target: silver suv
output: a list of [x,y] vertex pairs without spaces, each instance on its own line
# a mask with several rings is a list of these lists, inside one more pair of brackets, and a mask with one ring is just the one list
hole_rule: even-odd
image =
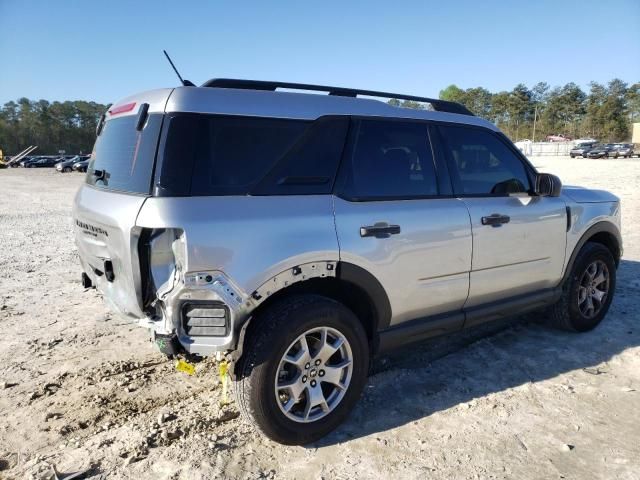
[[[353,408],[365,384],[371,356],[393,348],[531,310],[549,307],[548,317],[557,327],[580,332],[592,329],[603,319],[613,298],[617,268],[622,252],[619,199],[607,192],[562,186],[557,177],[539,173],[494,125],[473,115],[458,103],[396,94],[284,83],[215,79],[200,86],[148,91],[117,102],[103,117],[84,186],[78,191],[73,211],[75,234],[85,287],[96,286],[116,312],[150,329],[153,340],[166,355],[227,355],[232,359],[237,404],[245,416],[270,438],[286,444],[303,444],[319,439],[340,424]],[[431,108],[412,109],[393,106],[373,96],[426,102]]]

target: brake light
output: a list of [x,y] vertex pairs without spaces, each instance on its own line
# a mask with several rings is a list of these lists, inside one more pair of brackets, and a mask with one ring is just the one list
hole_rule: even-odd
[[136,105],[135,101],[132,103],[124,104],[113,108],[108,111],[109,114],[113,116],[119,114],[132,111]]

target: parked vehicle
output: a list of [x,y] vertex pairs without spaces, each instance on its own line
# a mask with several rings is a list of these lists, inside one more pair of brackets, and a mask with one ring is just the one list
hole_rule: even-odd
[[614,150],[613,145],[609,144],[603,144],[605,145],[600,145],[590,150],[587,154],[588,158],[596,158],[594,159],[607,158],[613,155]]
[[577,143],[570,151],[570,158],[574,158],[577,156],[582,156],[583,158],[587,158],[587,154],[594,148],[600,145],[596,142],[585,142],[583,143]]
[[31,163],[36,162],[46,157],[38,156],[33,156],[31,157],[26,157],[18,162],[16,166],[25,167]]
[[45,157],[25,164],[25,168],[50,168],[55,166],[60,160],[58,157]]
[[66,173],[67,172],[71,172],[74,165],[79,162],[84,161],[89,159],[89,155],[77,155],[67,160],[60,162],[56,165],[56,169],[60,172]]
[[[593,329],[602,321],[612,301],[622,249],[619,199],[610,193],[563,186],[556,176],[538,172],[497,127],[456,103],[389,93],[295,84],[224,79],[207,81],[202,87],[153,90],[116,102],[102,120],[84,184],[78,191],[73,206],[74,230],[85,287],[97,286],[115,312],[150,329],[158,349],[168,355],[226,355],[231,362],[236,401],[243,416],[270,438],[286,444],[304,444],[321,438],[344,421],[362,393],[372,356],[417,341],[547,306],[552,324],[575,333]],[[400,108],[361,95],[429,102],[434,110]],[[318,90],[331,95],[299,93],[295,90]]]
[[562,134],[557,134],[553,135],[548,135],[545,139],[549,142],[567,142],[572,140],[572,138],[568,136],[566,136]]
[[635,153],[633,144],[627,143],[617,144],[613,145],[613,154],[614,158],[622,157],[627,158],[631,158]]
[[89,160],[85,159],[77,162],[72,165],[72,169],[73,171],[82,172],[86,172],[89,164]]

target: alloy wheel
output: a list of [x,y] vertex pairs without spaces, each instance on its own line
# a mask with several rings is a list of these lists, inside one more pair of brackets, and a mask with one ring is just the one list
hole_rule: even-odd
[[307,331],[298,337],[286,350],[279,364],[275,380],[275,392],[277,404],[283,413],[291,420],[302,423],[314,422],[324,417],[333,411],[342,400],[349,386],[353,371],[353,359],[352,350],[346,337],[336,329],[325,327],[317,327]]
[[596,260],[588,265],[581,277],[578,292],[578,306],[581,313],[585,318],[593,318],[600,312],[606,300],[609,290],[610,281],[609,280],[609,272],[608,268],[604,262],[600,260]]

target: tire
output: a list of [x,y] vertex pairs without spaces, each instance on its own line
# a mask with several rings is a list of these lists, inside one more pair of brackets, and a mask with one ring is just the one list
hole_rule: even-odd
[[[369,366],[369,349],[366,333],[361,323],[351,310],[331,299],[315,295],[296,295],[278,302],[253,319],[246,338],[242,356],[236,364],[234,388],[235,399],[242,416],[267,437],[279,443],[290,445],[304,445],[320,439],[333,430],[345,420],[358,400],[365,385]],[[314,335],[320,336],[314,329],[323,329],[328,332],[326,338],[339,334],[346,340],[327,361],[316,368],[315,363],[321,356],[315,349],[316,342]],[[339,382],[347,385],[343,390],[326,381],[319,381],[320,377],[329,378],[328,370],[337,357],[342,357],[349,347],[351,355],[351,366],[341,367],[341,362],[335,365],[333,372],[340,371]],[[299,368],[284,360],[285,355],[293,351],[298,358],[302,353],[295,350],[303,345],[298,340],[304,335],[312,355],[310,359],[303,356]],[[313,381],[316,394],[327,388],[330,393],[322,393],[327,411],[318,404],[309,410],[303,407],[310,405],[310,394]],[[276,381],[285,383],[291,380],[301,392],[298,402],[294,402],[294,390],[278,389],[280,396],[276,396]],[[331,405],[333,392],[344,392],[333,398],[335,404]],[[304,421],[305,414],[319,418]],[[283,409],[293,401],[288,413]],[[326,343],[333,348],[336,344]],[[290,372],[283,371],[291,366]]]
[[570,154],[570,156],[572,159],[576,157],[575,156]]
[[71,167],[64,167],[62,170],[62,172],[67,173],[72,171]]
[[[576,258],[570,275],[566,280],[562,288],[562,295],[560,299],[551,309],[551,321],[553,326],[563,330],[575,332],[585,332],[593,329],[601,322],[608,310],[614,295],[616,283],[616,267],[614,259],[608,248],[598,243],[587,242],[581,249]],[[588,303],[588,299],[580,301],[583,296],[581,292],[581,285],[588,275],[587,269],[595,264],[605,266],[607,270],[607,278],[606,295],[600,303],[597,311],[593,310],[592,315],[584,312],[584,308]],[[591,298],[592,305],[597,306],[596,302]]]

